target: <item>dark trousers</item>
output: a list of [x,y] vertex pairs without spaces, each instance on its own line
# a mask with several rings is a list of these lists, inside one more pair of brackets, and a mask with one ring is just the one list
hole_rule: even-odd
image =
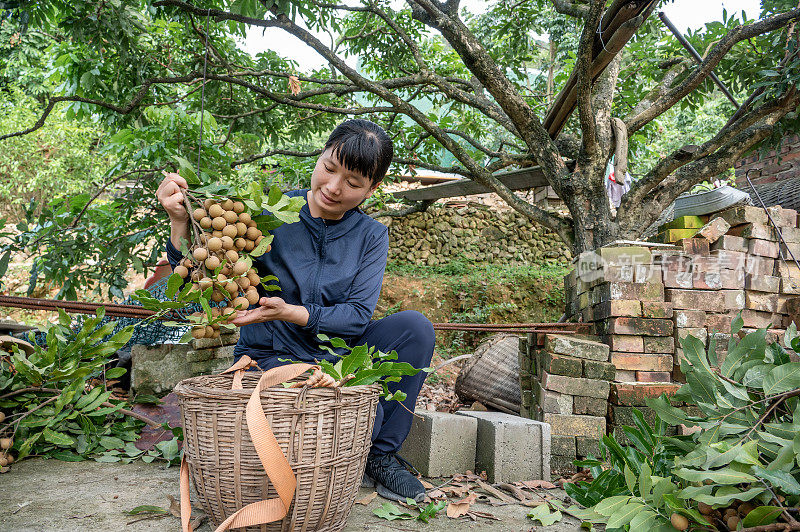
[[[363,335],[351,344],[373,346],[384,352],[396,351],[398,355],[396,362],[407,362],[416,368],[429,367],[432,358],[434,347],[434,332],[431,322],[419,312],[410,310],[396,313],[379,320],[371,321]],[[413,376],[403,376],[399,382],[388,384],[390,392],[401,390],[407,394],[402,407],[398,401],[385,401],[381,399],[378,406],[373,432],[371,453],[380,455],[398,451],[410,431],[415,403],[427,373],[421,371]],[[284,364],[277,359],[292,358],[285,355],[277,355],[268,359],[258,360],[260,368],[265,370]]]

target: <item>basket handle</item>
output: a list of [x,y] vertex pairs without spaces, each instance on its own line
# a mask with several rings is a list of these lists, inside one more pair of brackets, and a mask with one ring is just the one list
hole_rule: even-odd
[[[260,396],[261,391],[276,384],[290,380],[308,371],[319,367],[311,364],[295,363],[276,367],[264,373],[252,393],[246,407],[246,418],[249,433],[258,455],[270,481],[278,493],[277,497],[248,504],[231,515],[214,531],[221,532],[231,529],[273,522],[285,517],[294,498],[296,486],[296,478],[287,459],[281,450],[264,414]],[[191,532],[189,526],[191,514],[191,506],[189,492],[189,469],[184,454],[180,470],[181,522],[183,532]],[[241,372],[251,362],[248,356],[243,356],[230,370]]]

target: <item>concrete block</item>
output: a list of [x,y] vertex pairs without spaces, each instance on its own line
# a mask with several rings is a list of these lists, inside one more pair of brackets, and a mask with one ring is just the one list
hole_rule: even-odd
[[573,377],[582,377],[582,360],[579,358],[551,353],[547,351],[540,351],[540,368],[548,373]]
[[720,213],[719,216],[727,221],[731,226],[735,226],[743,224],[751,223],[768,224],[768,217],[762,208],[753,206],[740,205],[738,206],[732,207]]
[[591,454],[596,458],[600,456],[599,445],[599,439],[595,438],[576,437],[576,452],[579,457],[585,458]]
[[526,419],[505,413],[460,411],[456,414],[477,419],[476,471],[485,470],[491,483],[512,482],[536,479],[550,480],[551,434],[551,428],[547,423]]
[[190,350],[189,344],[167,344],[150,346],[134,344],[131,351],[131,387],[136,393],[153,394],[161,394],[170,392],[178,382],[193,375],[190,365],[186,362],[187,355]]
[[573,396],[568,394],[561,393],[550,390],[543,389],[537,379],[533,379],[533,394],[537,404],[543,412],[550,413],[558,413],[567,414],[573,412]]
[[474,470],[476,457],[478,420],[474,417],[416,409],[410,432],[398,453],[410,462],[425,477],[444,477],[462,473],[468,470]]

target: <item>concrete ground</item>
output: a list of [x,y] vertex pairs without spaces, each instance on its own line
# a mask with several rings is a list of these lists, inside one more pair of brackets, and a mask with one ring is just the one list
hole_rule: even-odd
[[[180,519],[170,516],[159,519],[134,522],[137,518],[123,513],[141,505],[151,505],[169,508],[168,495],[178,496],[178,468],[138,462],[129,465],[99,463],[90,461],[74,463],[55,460],[31,459],[13,465],[11,471],[0,476],[0,528],[4,531],[58,532],[77,531],[108,532],[128,532],[174,530],[180,530]],[[528,509],[517,504],[493,507],[479,502],[473,509],[494,514],[500,521],[481,519],[474,522],[465,518],[449,519],[442,513],[428,524],[414,521],[386,521],[373,515],[372,510],[385,501],[378,496],[366,506],[355,504],[344,532],[393,530],[460,531],[467,529],[483,529],[501,532],[537,531],[562,532],[579,530],[579,521],[566,516],[561,522],[549,527],[536,527],[526,516]],[[369,495],[373,490],[362,488],[358,498]],[[206,523],[198,531],[207,532],[214,530]]]

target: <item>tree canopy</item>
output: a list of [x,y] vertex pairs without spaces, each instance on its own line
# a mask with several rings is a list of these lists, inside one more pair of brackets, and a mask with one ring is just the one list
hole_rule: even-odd
[[[703,57],[696,63],[654,15],[659,0],[503,0],[490,3],[485,13],[470,13],[455,0],[364,0],[345,2],[274,0],[166,0],[44,1],[0,1],[0,85],[36,98],[36,117],[14,131],[0,131],[0,146],[32,133],[59,116],[101,128],[96,149],[108,162],[91,192],[54,202],[29,221],[7,250],[45,243],[38,256],[52,279],[69,281],[69,265],[94,259],[106,270],[94,278],[109,283],[128,262],[146,260],[143,244],[166,231],[152,193],[163,169],[176,167],[176,156],[197,163],[202,108],[204,140],[199,152],[202,172],[228,181],[276,178],[263,170],[278,167],[290,184],[305,178],[326,134],[345,117],[366,117],[381,124],[396,142],[395,173],[414,167],[450,172],[478,181],[499,194],[510,206],[559,234],[577,253],[619,238],[637,238],[680,193],[728,170],[742,154],[779,139],[788,131],[797,131],[798,32],[794,24],[800,13],[795,0],[763,0],[759,20],[747,20],[744,14],[729,14],[686,36]],[[299,39],[325,59],[327,66],[302,73],[295,61],[270,51],[251,57],[241,44],[247,28],[276,28]],[[535,165],[565,203],[570,215],[562,216],[520,199],[494,177],[495,171]],[[605,198],[604,171],[618,143],[613,128],[627,137],[637,179],[617,210]],[[686,117],[711,110],[716,117],[686,139],[686,126],[670,139],[678,110]],[[125,180],[136,182],[111,202],[98,203],[99,192]],[[730,88],[741,107],[723,100],[708,75],[713,71]],[[75,238],[84,248],[64,254],[63,242]],[[89,228],[93,238],[77,236]]]

